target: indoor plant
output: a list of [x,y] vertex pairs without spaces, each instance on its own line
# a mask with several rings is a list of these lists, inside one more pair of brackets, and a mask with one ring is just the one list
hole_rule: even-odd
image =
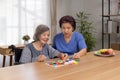
[[25,35],[21,38],[24,40],[24,41],[25,46],[28,42],[30,38],[29,35]]
[[85,12],[78,12],[76,15],[77,19],[76,17],[77,30],[81,33],[82,33],[85,39],[87,46],[87,50],[89,51],[93,50],[93,49],[95,46],[95,37],[94,39],[93,34],[95,31],[94,27],[92,26],[92,22],[91,22],[87,19],[89,19],[89,15],[91,15]]

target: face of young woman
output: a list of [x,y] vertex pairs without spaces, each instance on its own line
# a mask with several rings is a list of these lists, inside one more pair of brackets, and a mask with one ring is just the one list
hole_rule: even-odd
[[46,44],[49,39],[50,33],[50,31],[45,31],[47,32],[42,33],[39,38],[39,39],[42,44]]
[[69,23],[63,23],[61,27],[61,29],[64,35],[64,37],[71,37],[73,30],[73,28],[71,24]]

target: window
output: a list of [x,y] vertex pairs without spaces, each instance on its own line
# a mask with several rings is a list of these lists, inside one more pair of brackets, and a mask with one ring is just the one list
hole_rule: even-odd
[[34,31],[37,26],[37,25],[41,24],[45,24],[49,26],[50,26],[50,13],[49,4],[49,0],[1,0],[0,3],[1,7],[0,5],[0,45],[11,44],[19,44],[23,43],[22,36],[27,34],[31,37],[31,41],[32,41],[32,37],[34,33]]

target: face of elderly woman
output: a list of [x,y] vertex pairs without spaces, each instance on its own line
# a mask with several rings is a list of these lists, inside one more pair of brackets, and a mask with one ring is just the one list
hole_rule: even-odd
[[50,31],[45,31],[47,32],[43,32],[39,37],[39,39],[42,44],[46,44],[49,39]]
[[73,28],[71,24],[69,23],[63,23],[61,27],[62,33],[63,31],[64,37],[67,37],[65,38],[70,37],[71,37],[73,30]]

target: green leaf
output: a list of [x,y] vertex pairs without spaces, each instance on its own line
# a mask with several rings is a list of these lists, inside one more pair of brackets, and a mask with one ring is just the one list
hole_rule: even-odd
[[91,14],[89,14],[85,12],[82,11],[77,13],[76,14],[77,19],[76,17],[77,30],[81,33],[82,33],[85,39],[87,46],[88,51],[94,50],[93,49],[95,46],[95,39],[93,35],[94,32],[95,34],[95,29],[92,25],[92,24],[93,23],[88,20],[90,15]]

